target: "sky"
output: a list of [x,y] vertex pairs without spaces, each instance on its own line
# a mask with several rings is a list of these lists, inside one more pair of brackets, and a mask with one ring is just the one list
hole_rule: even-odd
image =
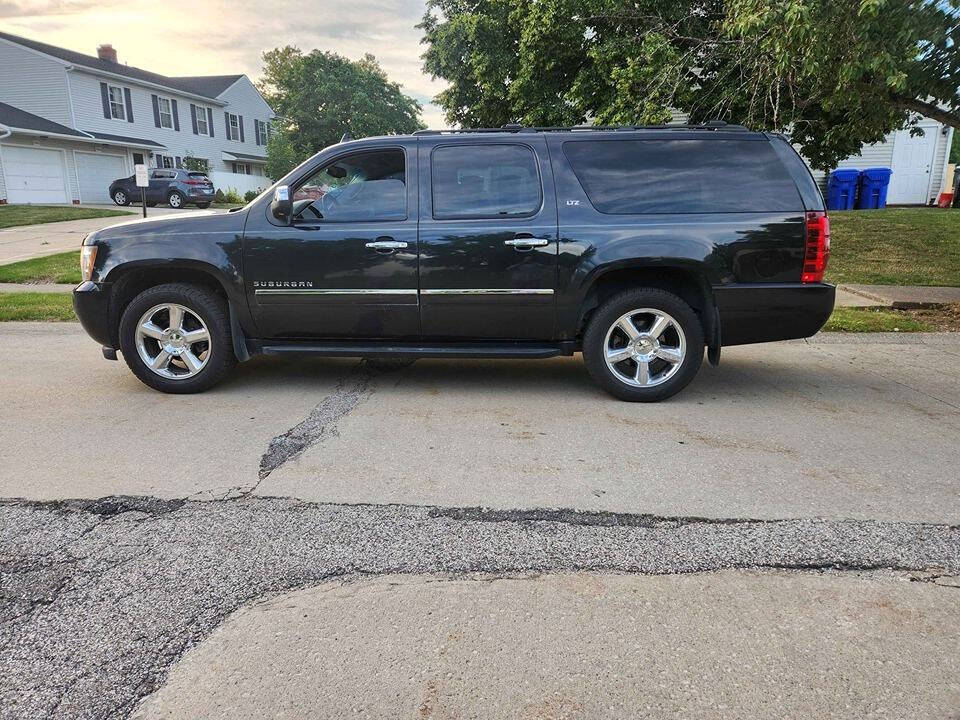
[[307,51],[317,48],[358,60],[367,51],[375,56],[391,80],[400,83],[404,92],[422,103],[424,123],[433,128],[446,126],[440,109],[428,102],[444,86],[422,72],[420,31],[414,27],[424,15],[424,0],[206,0],[170,4],[160,0],[0,0],[0,30],[95,56],[98,44],[111,43],[117,51],[119,62],[166,75],[212,75],[245,73],[256,81],[261,72],[261,52],[290,44]]

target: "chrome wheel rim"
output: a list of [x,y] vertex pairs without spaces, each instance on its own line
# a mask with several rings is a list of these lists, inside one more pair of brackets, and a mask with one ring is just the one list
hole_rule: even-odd
[[119,205],[123,205],[126,201],[126,197],[125,193],[119,191],[114,195],[115,202]]
[[198,375],[209,362],[212,350],[209,331],[200,316],[185,306],[172,303],[164,303],[153,307],[143,314],[138,322],[136,330],[136,346],[140,358],[151,371],[165,379],[182,380]]
[[169,201],[169,205],[174,208],[179,208],[182,202],[182,200],[180,196],[176,194],[170,196]]
[[681,326],[673,317],[661,310],[650,308],[641,308],[627,312],[617,319],[607,331],[603,347],[606,364],[611,373],[621,382],[634,387],[653,387],[664,383],[676,374],[683,363],[686,353],[686,340]]

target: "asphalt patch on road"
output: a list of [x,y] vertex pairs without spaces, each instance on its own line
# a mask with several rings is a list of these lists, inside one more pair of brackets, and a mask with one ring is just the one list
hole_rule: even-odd
[[163,682],[169,668],[185,650],[204,639],[235,609],[260,597],[329,580],[381,574],[482,575],[596,570],[656,574],[706,572],[730,568],[778,568],[849,571],[884,569],[908,574],[910,578],[945,585],[943,592],[957,592],[951,577],[960,574],[960,527],[943,525],[841,520],[715,520],[559,510],[494,511],[394,505],[338,505],[253,497],[221,502],[172,501],[124,497],[85,501],[48,502],[4,501],[0,509],[0,718],[123,718]]
[[304,420],[270,441],[267,450],[261,457],[258,476],[261,481],[287,462],[300,456],[305,450],[331,436],[337,436],[339,422],[365,400],[373,392],[375,380],[378,376],[408,367],[413,364],[414,360],[388,360],[364,359],[357,364],[346,377],[340,379],[334,391],[320,402]]

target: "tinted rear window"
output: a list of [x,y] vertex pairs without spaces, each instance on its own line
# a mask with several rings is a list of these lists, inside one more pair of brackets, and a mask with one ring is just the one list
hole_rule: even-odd
[[672,139],[664,140],[567,141],[562,148],[589,199],[598,211],[609,214],[759,212],[803,210],[803,206],[792,180],[767,141]]

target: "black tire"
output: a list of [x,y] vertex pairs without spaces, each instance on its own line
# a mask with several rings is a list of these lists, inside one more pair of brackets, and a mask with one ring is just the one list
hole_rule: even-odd
[[[125,309],[120,320],[119,335],[121,349],[125,362],[134,374],[147,386],[165,393],[182,394],[203,392],[220,382],[232,369],[236,363],[232,340],[227,303],[222,297],[205,287],[183,283],[173,283],[152,287],[142,292],[133,299]],[[210,335],[209,350],[210,354],[204,367],[191,377],[180,379],[172,379],[161,376],[147,366],[137,350],[136,337],[137,324],[145,313],[156,305],[174,303],[185,307],[203,321]]]
[[171,208],[178,209],[182,209],[186,201],[184,197],[180,192],[175,190],[170,193],[168,197],[168,203]]
[[116,205],[121,206],[126,206],[130,205],[130,200],[129,195],[123,189],[118,189],[113,192],[112,197]]
[[[585,362],[591,376],[607,392],[622,400],[636,402],[655,402],[669,398],[684,388],[696,375],[702,363],[704,350],[704,338],[702,326],[696,314],[686,302],[674,294],[655,288],[638,288],[621,292],[605,301],[594,313],[587,326],[584,336],[582,349]],[[635,387],[618,378],[608,366],[605,358],[607,334],[615,322],[624,315],[639,308],[648,308],[661,311],[672,317],[685,335],[686,351],[676,371],[660,384],[647,387]]]
[[198,203],[197,202],[196,207],[200,209],[206,209],[210,207],[211,203],[207,202],[203,202],[205,203]]

